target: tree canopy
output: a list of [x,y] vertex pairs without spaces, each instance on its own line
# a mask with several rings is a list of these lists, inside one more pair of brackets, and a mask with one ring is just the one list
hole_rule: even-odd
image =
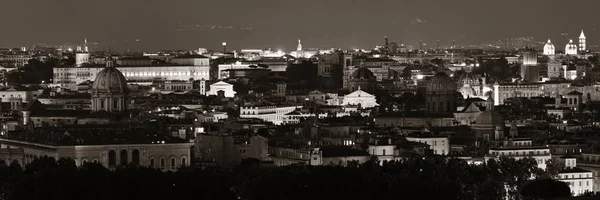
[[34,59],[29,60],[25,66],[15,70],[11,71],[7,74],[6,81],[11,84],[39,84],[43,82],[48,83],[52,81],[53,75],[53,68],[58,65],[58,60],[54,58],[50,58],[44,62]]
[[[347,167],[333,166],[306,166],[298,165],[282,167],[262,167],[259,160],[248,160],[233,169],[215,168],[182,168],[176,172],[162,172],[156,169],[134,166],[124,166],[114,170],[109,170],[98,164],[87,163],[77,169],[73,160],[65,159],[41,158],[22,168],[18,164],[0,165],[0,194],[3,199],[180,199],[246,199],[250,200],[330,198],[337,199],[397,199],[403,197],[430,199],[505,199],[507,194],[515,199],[521,199],[521,193],[530,196],[547,190],[533,185],[546,183],[530,182],[532,177],[540,177],[542,172],[538,170],[535,159],[502,159],[498,161],[490,160],[484,165],[469,165],[463,160],[434,157],[408,159],[400,161],[381,162],[374,158],[364,164],[352,163]],[[562,185],[555,187],[561,190]]]
[[564,182],[559,181],[551,179],[538,179],[540,180],[535,180],[525,185],[521,191],[521,195],[526,199],[554,199],[559,198],[570,197],[571,193],[569,186]]

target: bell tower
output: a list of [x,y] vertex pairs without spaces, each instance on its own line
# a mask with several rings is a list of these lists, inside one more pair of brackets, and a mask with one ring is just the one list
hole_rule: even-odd
[[586,38],[583,31],[582,29],[579,37],[579,49],[577,49],[581,52],[585,52],[586,50]]

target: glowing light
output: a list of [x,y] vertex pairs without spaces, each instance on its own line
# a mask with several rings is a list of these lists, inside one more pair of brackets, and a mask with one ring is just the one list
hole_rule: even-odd
[[228,43],[224,42],[223,41],[222,46],[226,46],[227,44]]

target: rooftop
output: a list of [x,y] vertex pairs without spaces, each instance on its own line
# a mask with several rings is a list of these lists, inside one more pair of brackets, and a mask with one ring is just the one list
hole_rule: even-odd
[[140,127],[135,127],[102,125],[97,127],[89,126],[85,126],[65,128],[46,127],[36,129],[31,131],[11,132],[1,138],[48,145],[61,146],[88,145],[128,144],[140,144],[165,143],[185,143],[186,140],[159,133],[156,129]]
[[198,58],[204,58],[208,59],[208,57],[201,55],[181,55],[174,58],[177,59],[183,59]]
[[560,171],[558,172],[561,173],[579,173],[592,172],[587,170],[586,170],[576,167],[572,168],[567,168]]
[[321,150],[323,155],[321,156],[326,157],[342,157],[361,156],[366,156],[370,155],[366,152],[362,150],[349,148],[350,147],[322,147]]
[[453,114],[451,113],[436,113],[416,112],[389,112],[387,113],[383,113],[377,116],[378,117],[397,117],[416,118],[454,118]]
[[80,93],[62,94],[58,93],[54,95],[51,95],[47,93],[46,93],[38,96],[38,100],[39,98],[58,99],[91,99],[91,94],[89,93]]
[[[202,67],[207,67],[202,65],[197,66],[181,64],[169,63],[154,63],[150,65],[121,65],[115,64],[115,67],[119,68],[128,67],[136,68],[151,67]],[[82,68],[80,69],[89,68],[103,68],[107,66],[104,64],[83,64],[82,66],[70,65],[64,65],[54,67],[56,68]]]
[[526,149],[524,150],[531,149],[549,149],[549,147],[545,146],[510,146],[508,147],[498,147],[490,148],[490,150],[521,150]]

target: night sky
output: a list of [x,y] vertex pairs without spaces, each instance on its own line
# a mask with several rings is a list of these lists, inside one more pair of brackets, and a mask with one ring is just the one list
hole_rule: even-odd
[[391,40],[417,46],[420,39],[433,46],[438,38],[443,45],[455,40],[457,44],[473,44],[495,41],[502,38],[532,36],[541,42],[550,37],[560,50],[568,40],[561,33],[567,33],[576,40],[581,29],[585,29],[589,44],[597,42],[597,35],[600,1],[584,0],[389,0],[185,0],[26,0],[10,1],[4,0],[0,9],[0,47],[15,47],[40,43],[51,44],[76,43],[87,37],[90,42],[110,43],[114,49],[130,48],[147,50],[168,49],[194,49],[200,47],[218,49],[222,41],[227,41],[230,49],[245,48],[272,48],[290,50],[295,48],[297,39],[302,39],[304,48],[370,48],[383,42],[383,37],[388,36]]

